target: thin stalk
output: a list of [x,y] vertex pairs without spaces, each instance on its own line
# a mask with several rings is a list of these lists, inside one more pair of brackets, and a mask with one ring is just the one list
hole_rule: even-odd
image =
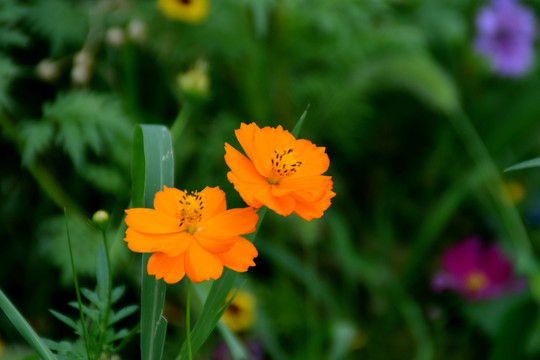
[[110,253],[109,251],[106,230],[102,230],[103,237],[106,256],[107,261],[108,275],[108,291],[107,308],[105,320],[105,324],[107,325],[110,314],[110,310],[112,305],[112,273],[110,257]]
[[180,110],[172,125],[170,130],[171,136],[173,143],[176,143],[181,135],[185,127],[192,112],[190,103],[186,101]]
[[81,322],[81,327],[84,341],[88,359],[91,359],[90,352],[88,344],[88,340],[86,332],[82,301],[81,299],[80,290],[76,273],[70,236],[66,209],[64,209],[66,228],[67,237],[68,241],[68,247],[70,256],[70,260],[73,274],[75,288],[80,316]]
[[187,281],[187,288],[186,315],[186,338],[188,353],[188,360],[192,360],[191,336],[190,322],[190,318],[191,296],[191,282],[188,278]]
[[108,273],[107,286],[107,305],[105,315],[101,327],[101,331],[99,339],[100,349],[103,344],[103,338],[105,335],[107,330],[110,313],[112,305],[112,276],[110,256],[108,245],[107,237],[105,229],[101,229],[102,234],[103,238],[107,264]]

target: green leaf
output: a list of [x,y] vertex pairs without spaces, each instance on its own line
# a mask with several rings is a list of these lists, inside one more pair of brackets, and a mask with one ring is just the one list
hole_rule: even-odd
[[103,309],[106,305],[106,299],[102,299],[94,292],[86,288],[81,288],[81,293],[94,305],[99,309]]
[[528,160],[527,160],[517,164],[505,169],[504,171],[512,171],[530,168],[536,167],[540,167],[540,158],[536,158]]
[[35,122],[25,124],[21,129],[21,135],[25,140],[22,156],[22,162],[24,165],[28,165],[32,163],[36,160],[37,155],[41,153],[49,145],[50,145],[54,137],[54,126],[49,122]]
[[[73,276],[69,254],[66,248],[65,220],[63,216],[55,216],[57,217],[48,218],[43,221],[37,229],[40,235],[39,242],[40,249],[50,260],[50,261],[60,269],[60,281],[65,284],[72,282]],[[73,256],[77,261],[77,274],[87,276],[95,276],[96,272],[96,260],[98,248],[102,241],[100,232],[94,227],[89,224],[87,220],[68,213],[70,228]]]
[[111,304],[115,304],[123,295],[124,294],[126,289],[125,286],[121,285],[123,286],[118,286],[113,289],[112,291],[111,300]]
[[437,110],[447,113],[452,113],[459,109],[459,101],[457,89],[448,74],[433,60],[426,54],[404,52],[381,56],[362,66],[356,75],[357,82],[364,90],[401,89],[412,93]]
[[123,308],[117,312],[112,313],[109,321],[109,325],[112,325],[117,322],[125,318],[134,313],[140,308],[136,305],[131,305]]
[[60,313],[54,310],[50,309],[51,314],[57,318],[59,320],[65,324],[72,328],[76,331],[78,331],[80,330],[80,326],[73,320],[67,316]]
[[[86,305],[82,305],[82,307],[83,313],[95,322],[99,322],[100,318],[100,313],[98,309],[94,308],[90,308]],[[68,303],[68,305],[78,310],[79,309],[79,305],[76,301],[72,301]]]
[[[222,276],[217,280],[213,282],[211,289],[206,298],[203,308],[195,325],[193,328],[191,336],[191,346],[194,355],[202,346],[213,330],[216,326],[226,308],[225,301],[233,286],[238,273],[226,268],[223,272]],[[188,353],[187,344],[184,342],[179,355],[177,359],[188,359]]]
[[[134,132],[132,173],[133,187],[132,203],[134,207],[143,207],[152,208],[155,192],[162,190],[164,185],[174,187],[174,164],[172,144],[170,133],[165,127],[156,125],[137,125]],[[143,360],[156,360],[161,359],[164,345],[167,323],[166,319],[162,315],[165,297],[166,284],[162,281],[148,275],[146,268],[150,254],[143,254],[141,266],[142,275],[141,316],[141,355]]]
[[9,88],[13,79],[17,76],[19,72],[19,68],[9,59],[5,57],[0,55],[0,107],[10,108],[12,104],[10,95],[9,94]]
[[525,349],[527,338],[524,334],[529,334],[535,322],[538,311],[538,305],[529,300],[519,303],[507,313],[504,317],[493,342],[494,344],[489,357],[490,360],[522,359],[525,358]]
[[88,11],[75,6],[70,2],[62,0],[38,0],[34,5],[29,8],[28,23],[34,31],[49,38],[51,42],[52,52],[53,56],[58,56],[66,45],[70,45],[79,46],[84,43],[88,29]]
[[46,344],[44,340],[40,338],[30,325],[7,297],[0,288],[0,307],[6,316],[21,335],[34,350],[45,360],[56,360],[56,358]]
[[0,4],[0,48],[5,48],[11,46],[25,47],[28,43],[29,37],[21,31],[20,26],[17,26],[22,18],[27,15],[27,8],[17,1],[11,0],[3,0]]
[[125,115],[118,99],[112,96],[81,90],[59,94],[54,102],[48,103],[43,107],[43,117],[41,121],[47,122],[54,125],[57,130],[55,137],[56,142],[63,147],[65,151],[70,157],[76,168],[80,170],[86,164],[87,152],[91,151],[98,156],[107,152],[116,159],[115,153],[121,150],[125,154],[125,149],[117,149],[128,144],[131,122]]
[[104,246],[101,244],[98,250],[97,265],[97,284],[99,292],[99,297],[101,301],[107,303],[109,296],[109,275],[107,258]]

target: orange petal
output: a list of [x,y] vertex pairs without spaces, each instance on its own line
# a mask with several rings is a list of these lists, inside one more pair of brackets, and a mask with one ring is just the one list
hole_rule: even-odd
[[336,195],[333,191],[328,191],[320,200],[313,202],[309,202],[297,201],[294,211],[296,214],[308,221],[312,220],[314,218],[320,218],[332,203],[330,199]]
[[280,197],[273,196],[269,187],[263,189],[255,194],[255,199],[259,201],[272,210],[281,215],[286,216],[290,215],[294,209],[295,205],[295,199],[291,195]]
[[168,234],[153,234],[143,233],[136,231],[129,227],[126,231],[126,236],[123,241],[128,242],[128,248],[135,252],[147,253],[156,251],[165,253],[171,256],[175,256],[185,252],[192,240],[192,237],[186,232],[179,232]]
[[258,173],[265,178],[269,176],[271,172],[271,157],[273,153],[276,149],[274,139],[274,134],[271,128],[266,127],[264,132],[261,130],[255,131],[254,135],[253,148],[253,152],[251,157],[250,157]]
[[302,161],[302,165],[296,170],[295,176],[299,177],[320,175],[327,171],[329,167],[329,159],[324,147],[318,147],[309,141],[302,139],[296,141],[294,145],[295,154],[298,161]]
[[253,145],[254,135],[255,131],[260,131],[260,128],[254,123],[249,124],[241,123],[240,129],[235,130],[235,134],[241,146],[248,157],[253,161]]
[[191,281],[197,283],[211,279],[217,279],[222,275],[223,265],[218,258],[204,249],[196,242],[192,242],[192,244],[185,254],[185,267],[187,275]]
[[185,276],[184,256],[183,254],[179,256],[169,256],[160,252],[156,252],[150,256],[147,265],[147,271],[149,275],[155,275],[157,279],[161,279],[170,284],[179,282]]
[[152,234],[160,234],[177,232],[179,229],[179,224],[177,219],[165,213],[157,211],[153,209],[139,208],[126,210],[127,215],[125,221],[128,226],[134,230],[141,232]]
[[242,272],[246,272],[249,266],[255,266],[253,259],[257,257],[258,253],[254,245],[249,241],[241,237],[238,237],[233,247],[228,251],[217,256],[225,266],[235,271]]
[[220,239],[206,237],[198,232],[193,235],[201,247],[202,246],[206,250],[211,253],[215,255],[216,254],[225,252],[229,250],[234,245],[235,237],[224,238]]
[[201,223],[203,223],[212,217],[226,210],[226,202],[225,193],[218,187],[205,187],[200,193],[203,202],[204,210],[203,208]]
[[165,213],[171,217],[175,218],[179,209],[179,201],[185,193],[175,188],[169,188],[164,185],[164,190],[156,193],[154,200],[154,206],[155,210]]
[[283,129],[280,125],[275,128],[269,127],[265,127],[261,129],[264,136],[269,139],[269,142],[272,146],[272,151],[275,150],[282,151],[292,147],[296,140],[294,136],[288,131]]
[[286,194],[292,192],[298,192],[305,195],[299,195],[307,201],[312,201],[319,200],[328,191],[332,188],[333,184],[330,176],[317,175],[319,176],[299,177],[292,177],[282,180],[281,183],[276,187],[281,191],[273,193],[277,196],[283,195],[281,193]]
[[248,234],[255,231],[255,227],[258,220],[258,216],[254,209],[250,207],[244,208],[231,209],[221,213],[210,219],[201,228],[198,233],[205,237],[215,239],[229,239],[241,235]]
[[256,208],[260,208],[263,204],[259,201],[255,199],[255,194],[260,191],[264,188],[270,186],[267,182],[255,183],[247,183],[238,177],[232,172],[228,172],[227,176],[230,182],[234,184],[234,188],[240,195],[245,202],[250,206]]
[[231,170],[236,176],[240,178],[245,182],[255,183],[266,182],[266,178],[260,175],[251,161],[230,145],[226,143],[225,148],[226,153],[225,156],[225,160],[227,164]]

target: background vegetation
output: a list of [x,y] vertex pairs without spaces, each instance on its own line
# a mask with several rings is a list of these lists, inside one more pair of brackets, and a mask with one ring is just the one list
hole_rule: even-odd
[[[269,211],[257,237],[257,266],[244,275],[242,285],[257,299],[254,326],[238,335],[242,340],[259,342],[267,359],[532,359],[540,356],[539,273],[536,266],[540,224],[540,171],[533,169],[503,173],[504,168],[540,155],[540,75],[536,61],[525,77],[500,78],[474,49],[475,15],[486,2],[470,0],[363,0],[212,0],[209,15],[201,24],[188,24],[166,18],[152,1],[3,0],[0,4],[0,219],[0,285],[41,336],[54,340],[75,339],[74,333],[49,312],[51,308],[74,317],[78,314],[67,303],[75,298],[67,246],[63,208],[67,209],[75,261],[82,286],[96,287],[96,260],[102,234],[87,222],[95,211],[105,208],[111,215],[110,238],[114,284],[127,288],[119,306],[140,303],[140,255],[128,252],[123,240],[123,210],[130,206],[131,143],[135,124],[162,124],[171,128],[175,153],[175,184],[180,189],[200,189],[207,185],[224,188],[231,208],[244,204],[227,179],[223,143],[237,144],[233,133],[242,121],[291,129],[309,104],[308,113],[300,136],[328,149],[336,197],[323,218],[308,223],[297,217],[283,218]],[[500,243],[530,285],[525,292],[472,303],[450,292],[434,293],[429,282],[439,267],[440,254],[450,245],[471,234]],[[168,287],[166,313],[170,325],[164,358],[173,358],[184,335],[185,283]],[[0,316],[0,338],[4,346],[0,359],[21,359],[32,353],[6,318]],[[208,79],[208,88],[182,84],[178,76],[194,69]],[[134,337],[119,354],[125,359],[138,358],[138,337]],[[221,338],[217,331],[199,355],[210,359]],[[123,327],[133,327],[139,320],[135,314],[120,321]],[[531,1],[525,3],[538,15],[540,6]],[[510,188],[512,203],[502,194]]]

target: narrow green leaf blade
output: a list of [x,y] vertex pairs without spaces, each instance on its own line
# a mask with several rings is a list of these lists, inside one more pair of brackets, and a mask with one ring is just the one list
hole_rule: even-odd
[[0,307],[12,324],[34,350],[45,360],[56,360],[56,358],[51,351],[33,329],[7,297],[0,288]]
[[540,157],[528,160],[527,160],[512,166],[504,170],[505,172],[518,170],[525,169],[529,168],[538,167],[540,166]]
[[[106,303],[109,296],[109,274],[107,260],[104,246],[101,244],[98,250],[97,269],[97,283],[99,291],[99,297],[101,301]],[[104,308],[104,312],[106,312],[106,308]]]
[[294,137],[298,137],[298,135],[300,131],[306,116],[308,111],[310,107],[310,104],[308,104],[308,105],[298,121],[291,133]]
[[[162,190],[164,185],[174,187],[174,164],[172,143],[170,133],[166,127],[157,125],[139,125],[135,127],[133,146],[133,160],[132,173],[133,189],[132,202],[134,207],[140,207],[153,208],[153,200],[156,192]],[[162,315],[165,297],[166,284],[162,281],[158,281],[147,274],[146,267],[150,254],[143,254],[141,266],[142,275],[141,318],[141,360],[159,360],[162,356],[167,326],[167,322]]]
[[[191,333],[191,345],[193,354],[195,354],[202,346],[217,324],[225,308],[225,301],[236,280],[237,273],[229,269],[225,269],[222,275],[218,280],[214,282],[206,300],[200,315]],[[188,359],[187,344],[184,341],[179,357],[176,359]]]

